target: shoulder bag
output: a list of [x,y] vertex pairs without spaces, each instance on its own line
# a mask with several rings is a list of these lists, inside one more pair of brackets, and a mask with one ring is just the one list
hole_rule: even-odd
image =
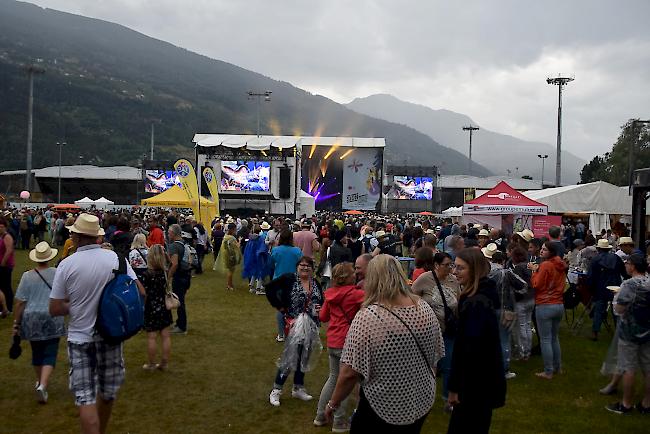
[[452,338],[456,336],[458,329],[458,320],[456,315],[452,309],[448,306],[444,292],[440,282],[434,270],[432,274],[435,280],[443,303],[444,309],[444,317],[445,329],[443,335],[445,337]]
[[163,273],[165,277],[166,288],[165,299],[165,306],[167,310],[172,310],[180,308],[180,301],[178,297],[172,290],[169,284],[167,276],[167,272],[163,269]]

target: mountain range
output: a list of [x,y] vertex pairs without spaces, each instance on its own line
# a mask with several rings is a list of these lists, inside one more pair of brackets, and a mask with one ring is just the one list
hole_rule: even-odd
[[[427,135],[442,145],[468,155],[469,147],[468,131],[461,130],[465,126],[479,126],[480,130],[473,132],[472,149],[472,160],[481,164],[492,172],[499,175],[523,176],[527,175],[537,179],[542,179],[542,164],[538,154],[549,155],[545,162],[544,178],[545,182],[554,183],[555,175],[556,146],[545,143],[522,140],[512,136],[489,131],[466,115],[443,109],[435,110],[428,107],[403,101],[391,95],[379,94],[362,98],[358,98],[347,104],[347,107],[360,113],[411,127]],[[562,184],[578,183],[580,171],[587,162],[568,152],[562,151]]]
[[[323,96],[313,95],[286,82],[276,80],[222,61],[211,59],[113,23],[62,12],[12,0],[0,0],[0,147],[9,151],[0,153],[0,170],[23,168],[25,163],[28,81],[24,66],[34,63],[46,70],[34,78],[34,115],[33,166],[40,167],[58,164],[57,142],[64,140],[67,144],[63,151],[63,164],[136,164],[144,155],[148,156],[151,124],[155,122],[155,159],[172,159],[193,154],[191,140],[195,133],[256,134],[256,102],[247,99],[247,90],[272,90],[272,101],[261,106],[261,134],[285,135],[385,137],[388,144],[385,154],[389,164],[439,165],[446,174],[465,174],[468,160],[461,152],[444,147],[427,135],[408,126],[360,114]],[[489,169],[477,164],[474,170],[476,175],[490,175]]]

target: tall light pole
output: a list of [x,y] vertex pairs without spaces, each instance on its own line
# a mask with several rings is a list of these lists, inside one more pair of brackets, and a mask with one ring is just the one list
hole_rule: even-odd
[[639,140],[640,131],[638,134],[636,131],[636,125],[650,125],[650,120],[645,120],[633,119],[632,122],[632,131],[635,135],[634,139],[630,141],[630,148],[628,154],[628,178],[629,194],[632,194],[633,174],[635,166],[634,162],[635,156],[634,155],[638,148],[637,143]]
[[44,68],[34,65],[30,65],[25,68],[28,74],[29,84],[28,109],[28,119],[27,142],[26,169],[26,175],[25,190],[31,193],[32,181],[32,149],[33,127],[33,82],[35,74],[42,74],[46,71]]
[[555,186],[558,187],[561,185],[561,136],[562,114],[562,90],[564,86],[575,79],[574,77],[562,77],[561,74],[556,77],[551,77],[547,78],[547,84],[556,85],[558,86],[558,112],[557,135],[557,144],[556,167]]
[[151,119],[151,124],[150,145],[150,160],[154,160],[154,150],[155,126],[154,128],[155,123],[162,123],[161,119]]
[[264,97],[264,102],[271,102],[271,97],[272,91],[254,92],[256,91],[248,91],[248,100],[257,99],[257,136],[260,137],[260,112],[261,98]]
[[58,181],[58,196],[57,203],[61,205],[61,180],[62,158],[62,149],[67,143],[64,141],[60,142],[55,143],[59,149],[59,160]]
[[544,155],[538,154],[538,159],[539,157],[542,161],[542,170],[541,185],[543,190],[544,184],[544,180],[545,162],[545,158],[546,160],[549,156],[546,154]]
[[472,126],[471,123],[469,126],[465,126],[461,128],[465,131],[469,131],[469,166],[468,173],[471,177],[472,173],[472,142],[473,132],[479,130],[480,128],[476,126]]

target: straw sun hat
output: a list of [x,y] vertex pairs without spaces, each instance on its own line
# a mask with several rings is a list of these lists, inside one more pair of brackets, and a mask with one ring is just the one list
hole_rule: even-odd
[[30,251],[29,255],[29,259],[34,262],[39,263],[49,261],[58,255],[58,250],[50,247],[50,246],[46,241],[42,241],[36,245],[34,249]]
[[498,246],[494,243],[490,243],[485,247],[481,249],[481,250],[483,254],[486,258],[491,259],[494,253],[498,252]]
[[65,227],[71,232],[85,235],[94,236],[100,236],[104,235],[104,230],[100,226],[98,217],[85,213],[81,213],[73,224]]
[[529,229],[524,229],[523,231],[517,232],[516,233],[517,235],[521,237],[524,241],[529,242],[534,238],[534,233]]
[[599,239],[596,246],[599,249],[611,249],[612,247],[607,239]]

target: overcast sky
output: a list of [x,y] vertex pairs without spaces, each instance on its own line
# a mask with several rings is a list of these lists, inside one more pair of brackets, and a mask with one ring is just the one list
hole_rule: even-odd
[[241,66],[343,103],[375,93],[386,93],[436,109],[443,108],[469,115],[482,127],[525,139],[556,143],[557,87],[546,85],[545,77],[561,73],[576,76],[563,94],[564,110],[563,148],[585,159],[610,150],[622,126],[629,118],[650,118],[650,0],[466,0],[460,1],[438,0],[353,0],[292,0],[34,0],[38,5],[111,21],[202,54]]

